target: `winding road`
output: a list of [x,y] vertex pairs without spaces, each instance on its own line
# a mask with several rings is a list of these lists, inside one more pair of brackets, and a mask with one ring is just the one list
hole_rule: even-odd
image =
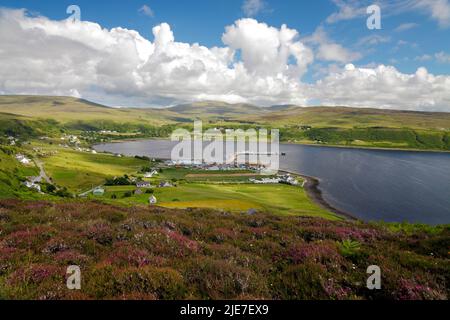
[[48,184],[53,184],[52,180],[51,179],[46,173],[42,162],[36,159],[34,159],[35,164],[39,169],[40,171],[39,176],[35,177],[30,181],[34,183],[38,183],[40,182],[44,179]]

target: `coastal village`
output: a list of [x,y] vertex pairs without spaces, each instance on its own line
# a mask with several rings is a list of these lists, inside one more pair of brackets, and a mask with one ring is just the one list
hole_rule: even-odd
[[[107,152],[94,146],[106,143],[136,141],[141,137],[134,135],[137,131],[108,128],[97,130],[85,128],[74,130],[65,129],[53,132],[46,132],[32,138],[25,135],[7,134],[0,137],[1,145],[6,146],[12,150],[18,170],[23,173],[17,175],[20,187],[19,196],[34,199],[42,199],[57,200],[61,198],[79,198],[118,205],[133,206],[137,205],[184,209],[191,208],[203,208],[218,209],[230,212],[273,212],[279,214],[319,215],[325,217],[335,217],[334,212],[325,205],[320,196],[320,192],[316,192],[314,183],[306,185],[308,178],[296,173],[272,171],[265,167],[254,163],[241,164],[237,162],[242,158],[241,153],[234,154],[234,159],[228,159],[226,164],[216,163],[180,162],[157,158],[156,150],[138,151],[134,154],[129,151],[122,153],[120,148]],[[156,157],[140,156],[147,153]],[[250,154],[242,155],[251,160]],[[286,156],[283,152],[280,157]]]
[[[255,186],[255,191],[283,185],[295,188],[304,188],[305,179],[295,174],[270,172],[263,166],[251,164],[239,164],[235,162],[226,164],[208,163],[184,163],[168,160],[162,160],[141,156],[129,156],[117,153],[97,152],[86,139],[84,135],[64,134],[59,137],[53,137],[43,136],[33,141],[22,141],[18,138],[6,137],[5,141],[12,147],[21,150],[14,155],[15,159],[21,167],[34,169],[35,174],[26,177],[21,184],[26,188],[45,197],[55,195],[67,197],[93,199],[109,202],[117,202],[125,204],[144,204],[150,206],[160,205],[172,207],[207,206],[213,207],[216,203],[209,199],[223,198],[223,191],[230,188],[229,195],[224,203],[224,209],[236,207],[245,211],[251,210],[255,211],[258,206],[249,201],[239,202],[238,206],[233,199],[239,190],[247,190],[251,186]],[[127,162],[137,162],[142,164],[134,169],[123,171],[119,174],[111,175],[107,174],[103,181],[85,174],[79,184],[83,183],[83,179],[93,180],[90,186],[83,189],[71,189],[71,184],[76,185],[77,181],[72,179],[67,181],[61,180],[61,174],[65,174],[66,168],[60,167],[59,160],[70,161],[76,158],[89,159],[87,166],[98,166],[98,174],[110,172],[102,163],[109,163],[114,166],[118,163]],[[207,189],[212,189],[208,192],[195,193],[199,189]],[[74,172],[70,174],[79,176],[80,172]]]
[[[148,199],[149,205],[156,205],[158,200],[153,193],[153,188],[177,188],[177,183],[166,181],[158,179],[160,172],[167,169],[178,170],[176,169],[189,170],[197,172],[213,172],[217,174],[221,173],[240,172],[244,171],[249,173],[251,172],[258,176],[257,178],[250,178],[245,183],[260,185],[282,184],[299,187],[303,187],[305,182],[300,182],[298,178],[291,174],[287,173],[268,176],[263,175],[264,168],[250,165],[210,164],[201,164],[189,165],[187,164],[181,165],[177,162],[167,160],[163,162],[159,162],[156,167],[142,173],[137,177],[130,178],[130,183],[135,188],[132,194],[136,195],[151,194]],[[92,195],[99,197],[105,196],[106,191],[105,186],[100,186],[92,189]],[[87,192],[82,196],[88,196]],[[151,161],[157,161],[155,158]]]

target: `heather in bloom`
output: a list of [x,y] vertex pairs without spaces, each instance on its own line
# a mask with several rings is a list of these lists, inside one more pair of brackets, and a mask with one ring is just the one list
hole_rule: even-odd
[[[2,297],[12,299],[262,299],[447,299],[449,295],[450,260],[443,248],[449,248],[450,228],[369,224],[345,221],[334,222],[321,219],[280,216],[258,213],[254,215],[224,213],[211,210],[172,210],[156,207],[117,207],[95,202],[69,202],[50,205],[44,202],[0,201],[0,247],[0,280]],[[69,265],[78,265],[82,273],[82,291],[69,291],[66,286],[66,270]],[[378,265],[382,271],[382,290],[370,291],[366,287],[368,265]]]

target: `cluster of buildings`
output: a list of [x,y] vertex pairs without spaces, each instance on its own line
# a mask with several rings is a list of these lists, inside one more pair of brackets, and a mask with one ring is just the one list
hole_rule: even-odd
[[77,146],[73,148],[70,145],[66,144],[59,144],[60,147],[67,149],[72,149],[79,152],[85,152],[94,154],[98,154],[97,153],[95,150],[87,148],[84,148]]
[[[150,182],[145,181],[141,181],[136,183],[136,187],[139,189],[147,189],[152,188],[152,186]],[[173,183],[172,185],[171,183],[166,181],[161,181],[157,186],[157,188],[168,188],[173,187]]]
[[[136,189],[134,192],[135,195],[141,195],[145,193],[142,189],[150,189],[153,187],[151,183],[147,181],[139,181],[135,182]],[[104,196],[105,192],[105,188],[98,186],[100,187],[97,187],[92,190],[92,194],[95,196]],[[162,181],[155,187],[160,188],[168,188],[173,187],[175,186],[171,183],[167,181]],[[149,204],[153,205],[157,203],[157,198],[153,195],[152,194],[149,198]],[[153,172],[149,172],[149,174],[152,174],[152,177],[158,174],[159,173],[155,170],[151,171]]]
[[244,170],[257,171],[261,171],[265,169],[263,166],[246,164],[238,164],[234,163],[230,164],[215,164],[194,161],[188,160],[184,161],[178,160],[180,161],[175,161],[167,160],[165,163],[166,166],[172,167],[176,166],[177,167],[183,167],[187,169],[195,169],[209,171],[237,171]]
[[66,141],[69,142],[65,144],[61,144],[58,146],[65,148],[72,148],[70,145],[74,146],[73,149],[76,151],[81,152],[85,152],[94,154],[98,154],[97,153],[95,150],[88,148],[84,148],[80,147],[80,139],[78,136],[72,135],[66,135],[60,138],[62,141]]
[[[137,185],[135,185],[139,188],[133,193],[136,195],[141,195],[144,193],[141,188],[149,188],[151,187],[150,183],[137,183]],[[105,193],[105,189],[102,187],[96,187],[92,192],[93,195],[96,196],[103,196]],[[153,195],[152,194],[149,198],[149,203],[150,205],[154,205],[158,202],[156,197]],[[40,192],[40,187],[38,184],[39,190]]]
[[295,186],[299,186],[300,182],[294,177],[289,174],[285,174],[287,175],[279,175],[275,177],[270,177],[259,179],[250,179],[250,182],[257,184],[281,184],[279,183]]
[[63,141],[68,141],[70,143],[75,144],[79,144],[80,142],[79,138],[77,136],[73,135],[66,135],[60,138]]
[[40,148],[35,147],[34,149],[33,147],[33,152],[35,152],[37,156],[41,157],[45,157],[52,156],[58,154],[58,150],[44,151]]

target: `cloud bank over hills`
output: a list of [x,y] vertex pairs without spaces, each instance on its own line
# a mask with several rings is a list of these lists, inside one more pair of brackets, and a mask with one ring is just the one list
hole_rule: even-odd
[[[264,105],[281,104],[292,104],[305,105],[318,104],[433,111],[450,111],[450,76],[434,76],[424,68],[419,68],[414,74],[404,74],[391,66],[379,65],[372,68],[360,68],[350,63],[356,58],[350,54],[343,54],[343,49],[332,43],[321,33],[312,39],[301,39],[298,31],[283,25],[279,28],[270,26],[251,18],[241,19],[226,27],[222,37],[223,47],[207,47],[196,44],[177,42],[169,24],[163,23],[153,28],[154,41],[148,40],[135,31],[119,27],[108,30],[93,22],[54,21],[42,16],[31,16],[24,10],[0,9],[0,94],[36,94],[77,96],[105,103],[128,106],[143,105],[164,105],[201,100],[220,100],[233,103],[242,102]],[[331,71],[315,83],[307,83],[301,79],[317,60],[334,60],[333,50],[337,51],[339,61],[344,67]]]

